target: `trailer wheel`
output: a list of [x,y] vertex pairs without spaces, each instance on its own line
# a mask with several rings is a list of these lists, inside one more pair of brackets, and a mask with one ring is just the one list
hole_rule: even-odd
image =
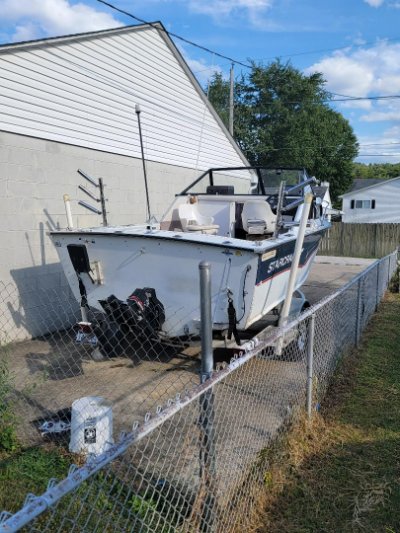
[[297,331],[298,329],[297,338],[295,342],[294,342],[296,349],[296,356],[297,354],[296,360],[298,358],[302,358],[305,353],[307,349],[307,326],[306,324],[303,320],[298,326]]
[[[282,356],[282,360],[295,362],[304,360],[307,352],[308,336],[307,322],[303,319],[297,326],[296,338],[283,350]],[[303,305],[300,314],[310,307],[310,303],[306,300]]]

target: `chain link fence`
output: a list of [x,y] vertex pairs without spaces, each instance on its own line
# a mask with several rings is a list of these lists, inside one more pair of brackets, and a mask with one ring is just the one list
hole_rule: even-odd
[[[71,302],[60,310],[56,294],[48,298],[48,314],[41,317],[47,333],[40,338],[20,340],[20,334],[2,339],[2,359],[7,362],[12,382],[6,401],[14,401],[19,438],[25,446],[43,446],[46,440],[55,440],[73,464],[64,480],[53,480],[51,470],[47,489],[40,495],[28,494],[23,505],[18,504],[0,514],[0,532],[24,531],[73,532],[116,532],[245,531],[255,506],[273,445],[292,420],[305,410],[311,415],[321,402],[339,358],[360,341],[361,334],[378,305],[397,266],[397,252],[374,263],[340,290],[330,295],[282,329],[264,330],[241,347],[225,350],[229,360],[217,363],[209,379],[200,384],[200,346],[197,338],[185,338],[166,345],[149,330],[137,337],[128,326],[121,334],[97,316],[90,316],[91,328],[73,326],[80,320],[80,311],[71,295],[64,294],[62,300]],[[2,286],[3,307],[13,311],[0,315],[0,331],[11,331],[1,320],[14,315],[21,298],[12,286]],[[20,311],[20,321],[28,322],[27,310]],[[102,332],[111,327],[106,340],[98,342]]]

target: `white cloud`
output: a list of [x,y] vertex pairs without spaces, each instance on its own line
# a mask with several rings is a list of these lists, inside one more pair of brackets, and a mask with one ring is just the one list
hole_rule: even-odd
[[374,110],[367,114],[362,115],[360,118],[361,121],[366,122],[396,121],[396,122],[400,121],[400,102],[397,100],[388,101],[380,102],[375,106]]
[[[333,93],[356,97],[364,97],[380,95],[387,96],[400,93],[400,44],[391,44],[385,41],[380,41],[374,46],[367,48],[349,49],[335,53],[314,64],[306,70],[307,74],[315,71],[322,72],[327,82],[326,88]],[[369,114],[363,116],[363,120],[371,122],[385,120],[393,120],[395,115],[399,120],[398,107],[393,105],[393,101],[388,99],[371,102],[367,100],[357,100],[339,104],[343,107],[348,108],[371,110]]]
[[[343,101],[339,102],[341,108],[346,109],[351,109],[356,110],[354,109],[365,110],[369,110],[371,109],[373,105],[371,101],[369,100],[350,100],[347,102]],[[339,99],[340,101],[340,96],[334,96],[335,99]]]
[[188,4],[190,9],[195,12],[212,16],[215,20],[221,20],[234,14],[246,13],[249,19],[252,24],[258,24],[260,19],[273,4],[273,0],[189,0]]
[[357,34],[349,39],[350,40],[352,41],[352,44],[359,46],[366,44],[366,41],[361,32],[357,32]]
[[385,131],[383,135],[384,136],[385,140],[389,140],[392,142],[399,142],[400,132],[400,126],[393,126]]
[[373,73],[368,65],[350,56],[346,56],[343,52],[324,59],[308,68],[308,72],[314,71],[322,72],[327,82],[327,87],[330,91],[347,95],[365,96],[370,89],[373,79]]
[[389,162],[394,163],[400,161],[400,146],[399,142],[400,134],[400,127],[393,127],[386,130],[380,135],[373,135],[367,136],[363,135],[359,137],[360,149],[360,156],[356,159],[368,163]]
[[388,7],[398,9],[400,8],[400,2],[398,1],[387,3],[386,0],[364,0],[364,2],[368,4],[372,7],[376,8],[380,7],[384,4],[386,4]]
[[372,7],[380,7],[384,2],[384,0],[363,0]]
[[221,67],[217,65],[208,65],[205,61],[193,59],[186,57],[186,60],[190,68],[199,82],[203,85],[206,85],[215,72],[221,73],[222,71]]
[[195,12],[209,14],[215,16],[223,16],[229,15],[236,10],[248,10],[249,12],[260,11],[264,11],[272,5],[272,0],[189,0],[189,7]]
[[15,42],[32,40],[35,39],[40,32],[40,29],[33,23],[28,22],[25,24],[17,25],[14,33],[12,38]]
[[73,3],[69,0],[32,0],[26,1],[0,0],[0,11],[2,15],[2,22],[13,22],[17,24],[12,40],[22,40],[31,39],[40,36],[50,36],[91,31],[118,26],[122,24],[108,14],[100,11],[81,2]]
[[191,58],[185,46],[179,43],[178,47],[181,53],[186,61],[192,72],[197,79],[203,86],[207,85],[208,81],[210,80],[214,73],[222,73],[222,68],[217,64],[209,63],[202,59],[199,60]]

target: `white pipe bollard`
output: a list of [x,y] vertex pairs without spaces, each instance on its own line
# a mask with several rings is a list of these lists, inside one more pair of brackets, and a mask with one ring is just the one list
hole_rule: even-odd
[[[294,290],[298,272],[299,263],[303,246],[310,208],[313,197],[312,193],[307,193],[304,198],[304,202],[295,246],[292,264],[290,272],[286,296],[283,305],[279,320],[279,327],[285,326],[288,317],[292,302]],[[282,353],[283,343],[283,336],[277,341],[276,354],[279,355]]]
[[68,194],[64,194],[63,197],[64,202],[65,206],[66,215],[67,221],[67,225],[68,229],[73,229],[73,222],[71,208],[70,202],[70,198]]
[[204,383],[211,375],[214,366],[213,359],[212,332],[212,321],[211,298],[211,263],[203,261],[199,264],[200,280],[200,298],[201,320],[201,350],[202,354],[201,359],[201,382]]

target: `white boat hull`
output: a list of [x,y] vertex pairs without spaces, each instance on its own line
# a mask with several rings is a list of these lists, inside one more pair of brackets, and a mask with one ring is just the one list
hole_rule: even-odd
[[[228,328],[228,296],[231,297],[236,313],[238,330],[245,330],[282,302],[285,298],[296,237],[271,240],[267,246],[210,236],[205,239],[200,236],[188,238],[186,234],[178,235],[163,231],[148,232],[131,230],[112,234],[105,231],[84,230],[80,231],[53,232],[51,236],[55,244],[69,284],[78,301],[81,297],[78,278],[70,257],[71,246],[85,246],[95,278],[85,273],[80,274],[86,290],[88,304],[92,308],[104,311],[99,301],[113,295],[124,302],[138,288],[152,287],[165,308],[165,321],[161,329],[167,337],[198,334],[200,322],[199,263],[205,260],[211,263],[213,328],[221,330]],[[295,287],[300,287],[305,281],[325,228],[317,230],[311,230],[306,234]]]

